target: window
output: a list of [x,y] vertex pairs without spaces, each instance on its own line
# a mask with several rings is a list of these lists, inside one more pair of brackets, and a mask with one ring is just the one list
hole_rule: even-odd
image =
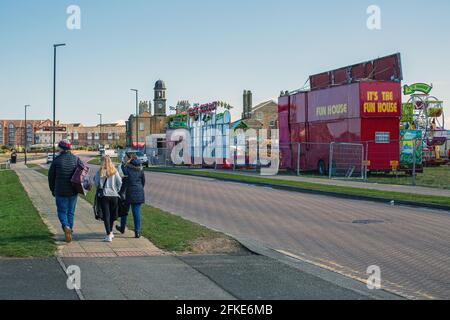
[[95,138],[93,139],[98,140],[100,139],[100,137],[99,132],[95,132]]
[[14,146],[15,138],[15,129],[14,124],[10,124],[9,126],[8,135],[8,143],[10,146]]
[[88,132],[87,137],[88,140],[92,140],[92,133],[90,132]]
[[31,124],[27,124],[26,129],[27,127],[26,131],[28,132],[26,132],[27,136],[27,144],[33,144],[33,128]]
[[263,114],[262,112],[257,112],[256,115],[256,119],[259,121],[263,120],[264,115]]
[[139,125],[139,129],[140,131],[144,131],[145,130],[145,126],[144,122],[140,122]]
[[79,135],[78,132],[75,131],[73,134],[74,140],[78,140],[79,139]]
[[120,133],[118,132],[115,133],[115,138],[116,140],[120,140]]
[[390,143],[390,133],[388,132],[376,132],[375,135],[375,142],[378,143]]
[[3,127],[0,123],[0,145],[4,144],[3,143]]
[[270,121],[270,125],[269,123],[270,127],[274,128],[272,127],[276,127],[276,122],[277,121],[274,120]]
[[108,140],[113,140],[113,134],[114,133],[110,132],[108,134]]

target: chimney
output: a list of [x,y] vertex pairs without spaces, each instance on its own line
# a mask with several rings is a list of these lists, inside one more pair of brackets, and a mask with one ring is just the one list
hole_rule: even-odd
[[249,118],[251,117],[252,107],[252,92],[249,90],[247,93],[247,109],[248,107],[247,111],[248,115],[246,116]]
[[243,108],[242,119],[246,119],[247,109],[247,90],[244,90],[243,97]]

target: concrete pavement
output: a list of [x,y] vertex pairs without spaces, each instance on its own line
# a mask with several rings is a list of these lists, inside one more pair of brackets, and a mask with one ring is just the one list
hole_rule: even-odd
[[157,248],[146,238],[134,239],[134,232],[128,230],[124,235],[117,235],[112,243],[106,243],[102,241],[105,236],[104,223],[95,220],[92,205],[81,198],[78,199],[75,217],[75,222],[73,242],[69,244],[64,243],[64,235],[57,216],[55,201],[48,188],[47,178],[34,170],[28,168],[22,164],[18,164],[13,167],[33,203],[40,213],[44,221],[55,236],[58,247],[57,255],[61,257],[106,257],[129,256],[145,256],[164,255],[165,253]]
[[48,258],[44,259],[0,259],[0,300],[79,300],[75,291],[68,290],[66,285],[67,277],[65,273],[59,264],[56,258]]
[[386,205],[372,202],[342,199],[317,195],[311,195],[227,182],[220,182],[213,179],[158,173],[147,172],[147,200],[149,204],[228,234],[238,239],[247,238],[259,241],[265,246],[279,250],[286,254],[361,281],[367,281],[367,267],[375,265],[381,267],[383,288],[408,298],[417,299],[450,299],[450,216],[447,212]]

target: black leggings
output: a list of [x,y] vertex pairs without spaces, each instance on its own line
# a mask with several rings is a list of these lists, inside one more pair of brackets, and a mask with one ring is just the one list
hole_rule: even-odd
[[102,197],[101,200],[101,206],[103,214],[103,217],[106,233],[108,235],[113,232],[113,228],[114,222],[117,218],[118,214],[118,197]]

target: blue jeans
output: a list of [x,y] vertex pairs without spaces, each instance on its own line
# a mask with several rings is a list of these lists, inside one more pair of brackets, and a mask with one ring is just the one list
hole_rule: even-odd
[[64,197],[56,196],[56,202],[58,217],[60,221],[63,231],[67,226],[73,231],[74,223],[74,215],[76,207],[77,201],[78,196],[76,195],[72,197]]
[[[141,213],[140,215],[141,204],[132,204],[131,207],[133,215],[135,230],[135,232],[140,232],[141,230]],[[125,228],[127,224],[127,222],[128,216],[124,216],[122,217],[121,218],[121,228]]]

